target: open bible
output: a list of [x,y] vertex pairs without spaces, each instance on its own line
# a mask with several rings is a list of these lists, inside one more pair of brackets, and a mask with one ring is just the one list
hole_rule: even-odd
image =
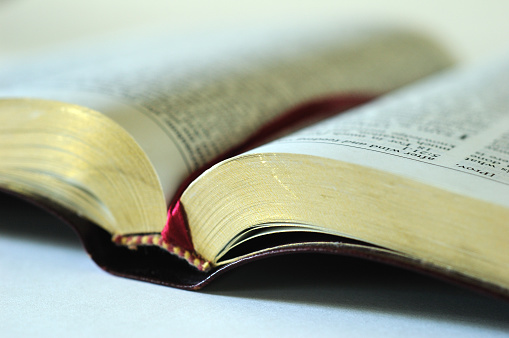
[[[337,114],[451,65],[449,55],[421,35],[395,29],[352,27],[300,29],[265,29],[184,38],[159,36],[130,40],[114,40],[48,56],[0,71],[0,189],[33,202],[57,214],[75,228],[93,259],[103,268],[115,274],[178,287],[197,289],[224,271],[254,259],[295,252],[317,252],[353,255],[427,271],[506,296],[509,285],[506,239],[508,234],[507,115],[507,104],[502,88],[508,72],[489,68],[470,75],[454,74],[433,79],[320,123],[316,121]],[[278,137],[309,124],[313,125],[272,142]]]
[[[420,83],[242,154],[219,163],[192,182],[182,195],[177,213],[183,214],[195,250],[214,265],[228,264],[256,254],[263,255],[274,251],[313,250],[372,256],[417,268],[506,297],[509,289],[509,197],[509,99],[506,85],[509,80],[509,61],[470,70],[455,70]],[[175,216],[175,223],[169,222],[169,229],[181,226],[181,220]]]

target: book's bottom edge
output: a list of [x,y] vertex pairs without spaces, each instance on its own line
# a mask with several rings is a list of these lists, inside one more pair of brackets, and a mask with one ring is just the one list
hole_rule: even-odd
[[[213,280],[235,268],[249,263],[283,255],[314,254],[319,262],[321,255],[334,255],[358,258],[394,266],[427,275],[482,293],[509,301],[509,290],[422,261],[379,248],[366,245],[353,245],[347,241],[341,242],[302,243],[265,250],[237,260],[231,263],[205,271],[201,271],[184,259],[157,246],[144,245],[138,246],[133,251],[124,245],[117,245],[112,239],[111,234],[91,222],[55,205],[51,205],[1,188],[0,191],[29,202],[53,214],[73,228],[78,235],[85,249],[96,264],[109,273],[119,276],[142,281],[189,290],[198,290],[210,284]],[[340,259],[337,264],[342,264]],[[301,271],[305,271],[304,265]]]

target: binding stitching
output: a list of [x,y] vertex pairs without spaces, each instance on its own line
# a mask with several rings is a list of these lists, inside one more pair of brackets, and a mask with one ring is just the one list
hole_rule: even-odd
[[136,250],[138,246],[156,246],[187,261],[191,265],[201,271],[205,272],[211,269],[211,265],[210,262],[203,259],[193,252],[183,249],[164,240],[160,234],[151,234],[149,235],[113,235],[112,240],[115,244],[125,246],[132,250]]

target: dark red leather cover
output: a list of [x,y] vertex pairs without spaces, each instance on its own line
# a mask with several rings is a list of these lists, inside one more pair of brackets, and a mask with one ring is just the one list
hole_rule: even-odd
[[[136,250],[131,250],[113,243],[110,234],[98,226],[66,210],[37,198],[30,198],[1,189],[0,191],[25,200],[46,210],[55,215],[73,228],[78,235],[84,247],[92,259],[103,269],[115,275],[142,281],[189,290],[197,290],[202,288],[230,270],[248,263],[283,255],[295,255],[298,260],[297,254],[313,254],[318,262],[324,254],[354,257],[399,267],[432,276],[463,287],[509,301],[509,290],[487,283],[444,269],[373,246],[344,238],[338,238],[334,241],[315,243],[303,243],[282,248],[275,248],[237,261],[206,272],[199,271],[183,260],[157,247],[140,247]],[[342,260],[338,258],[336,266],[329,268],[340,268]],[[306,273],[306,266],[301,266],[302,273]]]

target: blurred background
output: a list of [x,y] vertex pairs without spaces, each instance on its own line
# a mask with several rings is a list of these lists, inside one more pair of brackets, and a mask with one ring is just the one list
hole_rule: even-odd
[[240,26],[257,25],[261,23],[319,21],[383,21],[413,27],[425,32],[447,45],[460,62],[469,63],[507,52],[509,32],[509,0],[430,0],[426,1],[400,0],[262,0],[253,1],[217,0],[212,1],[200,0],[175,1],[161,0],[136,1],[132,0],[0,0],[0,62],[81,39],[151,26],[158,26],[178,34],[214,28],[234,29]]
[[[58,222],[35,215],[38,224],[6,217],[4,212],[0,220],[5,229],[0,237],[0,271],[4,272],[0,285],[0,336],[40,336],[45,333],[66,338],[72,330],[80,336],[157,335],[237,337],[241,334],[255,336],[269,335],[304,336],[337,336],[340,332],[346,336],[448,336],[506,336],[509,331],[507,304],[408,273],[357,267],[358,261],[335,272],[316,269],[302,277],[297,260],[291,265],[276,264],[232,272],[229,278],[219,281],[205,292],[195,293],[109,276],[92,263],[71,231]],[[466,65],[509,53],[509,1],[505,0],[257,0],[240,1],[236,0],[0,0],[0,67],[46,51],[59,50],[80,40],[93,40],[104,35],[133,33],[138,30],[165,30],[180,34],[217,29],[229,29],[281,22],[334,21],[386,22],[420,30],[446,45],[459,62]],[[20,212],[0,200],[0,206],[19,217]],[[268,273],[277,274],[269,280],[263,277]]]

